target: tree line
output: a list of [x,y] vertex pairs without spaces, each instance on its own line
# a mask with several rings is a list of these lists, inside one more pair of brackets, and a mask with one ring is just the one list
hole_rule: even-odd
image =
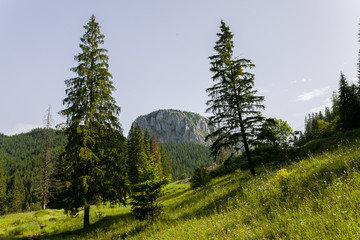
[[343,132],[360,128],[360,74],[359,76],[359,80],[357,84],[354,83],[350,84],[345,75],[341,72],[338,91],[333,93],[332,98],[332,107],[326,107],[324,113],[321,111],[317,113],[312,113],[305,117],[305,128],[304,133],[300,132],[296,145],[302,145],[312,140],[337,135],[341,136]]
[[[41,209],[41,173],[43,165],[45,146],[45,129],[35,129],[28,133],[11,136],[11,137],[0,134],[0,157],[1,161],[0,180],[0,194],[0,202],[4,202],[4,206],[0,207],[1,214],[15,212]],[[49,129],[48,135],[53,139],[50,149],[50,159],[53,160],[63,151],[62,146],[67,142],[61,132]],[[54,165],[54,161],[50,161],[49,169]]]

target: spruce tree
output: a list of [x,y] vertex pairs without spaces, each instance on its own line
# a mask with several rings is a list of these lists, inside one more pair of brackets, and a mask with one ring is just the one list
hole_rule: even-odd
[[[358,57],[359,57],[358,64],[358,83],[357,94],[360,102],[360,50],[359,48]],[[360,43],[360,28],[359,30],[359,34],[358,32],[359,40],[358,40]]]
[[162,172],[164,177],[169,179],[169,182],[172,178],[172,172],[170,159],[166,150],[164,146],[162,145],[160,145],[159,149],[161,160],[162,168]]
[[10,188],[7,194],[8,204],[8,212],[12,212],[12,213],[21,211],[21,206],[22,204],[21,199],[21,195],[20,191],[18,187],[18,182],[16,179],[15,175],[11,178],[10,183]]
[[355,128],[360,127],[360,121],[358,121],[358,115],[360,106],[359,101],[357,97],[355,85],[349,85],[344,74],[341,72],[339,87],[339,126],[341,130],[350,130]]
[[[114,146],[120,149],[125,150],[120,124],[117,117],[121,111],[111,94],[115,89],[111,80],[112,76],[108,71],[108,61],[107,50],[101,47],[104,42],[104,35],[100,33],[100,27],[96,20],[93,14],[87,25],[84,26],[85,32],[81,40],[80,46],[81,52],[75,56],[78,66],[71,69],[77,76],[65,81],[67,87],[66,91],[67,97],[62,101],[66,108],[60,112],[66,118],[66,127],[65,132],[68,142],[60,159],[62,174],[65,210],[72,215],[76,214],[81,206],[84,210],[84,228],[89,226],[90,205],[100,201],[115,200],[125,203],[126,197],[126,187],[123,181],[118,182],[116,189],[111,189],[114,193],[109,195],[109,187],[117,184],[111,182],[119,178],[123,179],[126,175],[124,153],[118,150]],[[114,174],[118,177],[113,179]]]
[[255,175],[255,171],[250,152],[250,145],[255,140],[262,122],[261,110],[265,108],[262,104],[264,96],[256,96],[257,91],[253,90],[254,82],[254,74],[247,71],[255,65],[248,59],[233,58],[233,35],[230,31],[229,27],[221,20],[221,33],[216,34],[219,38],[214,48],[217,54],[209,57],[211,64],[210,72],[214,73],[212,78],[214,83],[213,87],[206,89],[210,99],[207,103],[208,107],[207,112],[212,114],[209,119],[209,123],[217,129],[214,132],[208,135],[206,139],[211,141],[210,149],[213,157],[218,156],[222,148],[232,151],[238,151],[244,148],[252,176]]
[[150,137],[148,129],[146,128],[144,135],[144,145],[145,149],[144,149],[146,154],[149,156],[150,156],[153,151],[152,148],[152,139]]
[[153,135],[151,143],[152,143],[152,148],[151,146],[153,156],[153,160],[157,166],[159,178],[163,178],[163,172],[162,161],[159,146],[155,132],[154,131]]
[[137,219],[142,220],[148,220],[152,221],[161,213],[162,205],[156,200],[162,195],[161,190],[163,186],[167,183],[167,179],[160,179],[158,172],[158,165],[150,158],[145,157],[145,160],[139,168],[139,183],[132,185],[131,194],[131,200],[130,204],[132,207],[131,212]]
[[6,187],[6,180],[4,175],[3,172],[2,167],[0,162],[0,215],[2,215],[6,213],[7,211],[7,204]]
[[128,146],[128,156],[127,160],[128,170],[128,176],[131,184],[137,184],[141,181],[140,176],[139,170],[142,166],[147,157],[148,157],[145,152],[145,144],[144,144],[142,132],[140,126],[137,124],[136,126],[132,126],[129,133]]

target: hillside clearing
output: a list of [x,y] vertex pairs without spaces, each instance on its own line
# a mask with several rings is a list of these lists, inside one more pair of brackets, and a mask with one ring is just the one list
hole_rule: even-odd
[[297,162],[282,167],[290,174],[280,181],[278,169],[268,169],[264,167],[261,174],[252,179],[247,172],[238,171],[223,177],[216,178],[212,180],[209,187],[203,190],[192,190],[189,183],[182,184],[172,183],[165,187],[162,199],[164,206],[164,213],[158,221],[150,224],[136,220],[130,215],[130,208],[120,207],[111,208],[107,206],[93,207],[91,218],[91,227],[85,230],[81,229],[82,225],[81,216],[77,218],[70,218],[63,214],[61,210],[49,210],[0,216],[0,236],[4,238],[31,236],[36,237],[42,235],[41,239],[194,239],[357,239],[360,235],[360,214],[358,210],[360,206],[360,174],[359,170],[360,156],[360,148],[358,143],[351,146],[342,146],[330,152],[312,156]]

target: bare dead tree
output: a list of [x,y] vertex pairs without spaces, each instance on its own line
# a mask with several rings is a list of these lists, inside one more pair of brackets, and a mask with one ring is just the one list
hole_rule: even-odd
[[42,210],[46,209],[46,203],[49,193],[49,186],[50,178],[49,180],[50,172],[50,153],[50,141],[51,141],[50,137],[51,119],[51,107],[49,104],[49,107],[47,111],[46,123],[45,136],[45,144],[44,155],[42,173],[41,183],[42,195]]

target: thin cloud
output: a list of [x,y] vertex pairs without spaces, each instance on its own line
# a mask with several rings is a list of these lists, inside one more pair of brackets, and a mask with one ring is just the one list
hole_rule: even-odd
[[293,83],[303,83],[310,82],[313,80],[310,78],[303,78],[300,80],[295,80],[291,82]]
[[329,86],[327,86],[325,87],[313,90],[312,91],[303,93],[297,97],[295,101],[308,101],[316,97],[317,97],[321,96],[326,93],[329,88]]

